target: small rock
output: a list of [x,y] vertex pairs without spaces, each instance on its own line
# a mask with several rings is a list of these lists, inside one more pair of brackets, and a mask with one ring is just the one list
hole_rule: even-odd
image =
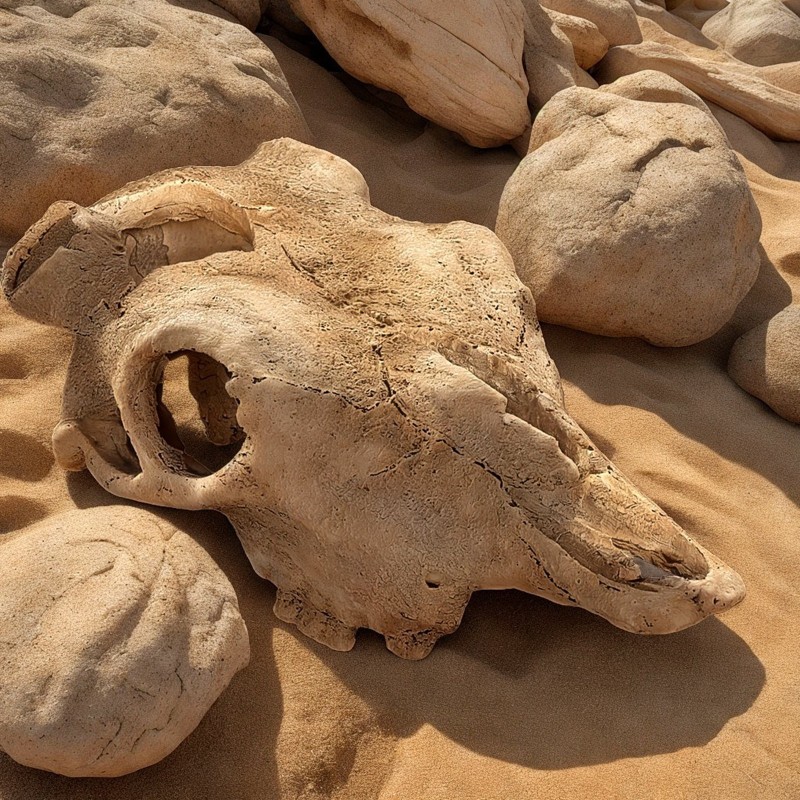
[[800,305],[791,305],[770,319],[742,335],[734,344],[728,362],[728,372],[741,388],[764,402],[783,418],[795,423],[800,423],[800,313]]
[[187,536],[154,514],[131,506],[109,506],[75,511],[31,525],[0,546],[0,669],[4,678],[0,700],[0,748],[21,764],[70,776],[118,776],[149,766],[167,756],[191,733],[237,671],[249,662],[248,636],[232,586],[205,551]]

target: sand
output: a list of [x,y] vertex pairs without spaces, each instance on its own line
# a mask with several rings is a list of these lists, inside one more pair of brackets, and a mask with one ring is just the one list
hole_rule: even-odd
[[[0,800],[80,800],[336,798],[395,800],[562,800],[566,798],[722,800],[800,798],[800,596],[796,587],[800,569],[800,427],[790,424],[738,388],[724,371],[728,350],[735,336],[788,304],[800,290],[800,145],[774,145],[746,124],[719,110],[718,115],[741,157],[764,220],[762,276],[729,325],[711,340],[689,348],[664,351],[635,340],[612,340],[547,325],[545,339],[563,375],[569,410],[618,466],[706,547],[741,573],[749,592],[740,607],[679,634],[653,639],[624,633],[590,614],[510,591],[475,595],[461,627],[422,662],[404,662],[386,651],[380,638],[364,631],[350,654],[327,650],[273,618],[274,588],[255,576],[224,517],[210,513],[162,512],[204,546],[231,578],[252,638],[252,664],[239,674],[191,737],[161,764],[116,780],[73,780],[27,769],[0,755]],[[478,153],[443,132],[354,97],[334,76],[270,39],[319,145],[352,160],[366,175],[375,204],[390,212],[429,222],[461,218],[492,225],[500,193],[519,158],[509,149]],[[0,303],[0,527],[7,532],[64,510],[112,502],[86,474],[65,475],[54,465],[48,441],[58,416],[69,336],[22,320]]]

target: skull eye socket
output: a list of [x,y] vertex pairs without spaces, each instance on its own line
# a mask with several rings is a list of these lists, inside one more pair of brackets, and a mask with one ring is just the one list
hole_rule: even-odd
[[205,476],[217,471],[231,462],[242,447],[245,435],[236,418],[237,400],[229,395],[224,385],[232,376],[223,365],[208,355],[194,351],[179,351],[168,355],[155,390],[159,432],[165,443],[182,454],[189,472],[199,476]]

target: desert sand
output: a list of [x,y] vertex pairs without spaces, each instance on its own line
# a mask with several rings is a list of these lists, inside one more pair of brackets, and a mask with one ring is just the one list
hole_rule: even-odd
[[[353,651],[340,654],[315,643],[273,616],[274,588],[254,574],[228,522],[212,512],[157,511],[203,546],[232,581],[250,634],[251,660],[184,743],[156,767],[109,781],[70,779],[25,768],[0,755],[1,800],[213,798],[304,798],[482,800],[533,797],[542,800],[585,797],[724,800],[800,797],[800,595],[796,589],[800,566],[800,430],[739,388],[725,372],[728,353],[735,338],[789,304],[800,289],[800,144],[777,143],[722,109],[711,107],[739,156],[763,220],[761,270],[756,284],[722,332],[695,346],[664,350],[634,339],[610,339],[545,324],[545,341],[563,377],[568,410],[619,468],[701,543],[738,571],[748,587],[747,600],[723,616],[667,637],[641,637],[622,632],[595,616],[516,592],[482,592],[472,598],[460,628],[422,662],[404,662],[386,651],[381,637],[362,631]],[[377,208],[426,223],[464,219],[492,227],[503,188],[520,159],[509,147],[478,152],[441,130],[355,94],[336,77],[274,39],[268,38],[318,146],[345,157],[363,172]],[[65,511],[117,502],[84,473],[66,474],[55,465],[49,440],[58,416],[71,337],[20,318],[3,302],[0,309],[0,520],[4,534]]]

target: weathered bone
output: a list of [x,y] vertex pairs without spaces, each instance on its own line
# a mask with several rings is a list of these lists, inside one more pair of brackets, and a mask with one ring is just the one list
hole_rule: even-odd
[[[240,167],[175,169],[130,185],[90,209],[56,203],[7,255],[3,277],[5,292],[19,313],[73,330],[75,344],[53,448],[66,469],[88,468],[103,486],[120,497],[186,509],[217,508],[230,518],[256,571],[279,587],[275,613],[331,648],[349,649],[360,626],[381,632],[392,651],[407,658],[424,657],[439,637],[456,629],[472,591],[516,588],[590,610],[628,631],[666,634],[738,603],[744,592],[740,577],[697,544],[612,466],[564,410],[558,374],[544,346],[530,293],[517,279],[509,255],[491,231],[469,224],[427,225],[399,220],[371,207],[362,175],[342,159],[291,140],[270,141]],[[244,441],[232,461],[210,474],[183,453],[160,412],[159,384],[167,357],[191,354],[190,384],[213,442]]]

